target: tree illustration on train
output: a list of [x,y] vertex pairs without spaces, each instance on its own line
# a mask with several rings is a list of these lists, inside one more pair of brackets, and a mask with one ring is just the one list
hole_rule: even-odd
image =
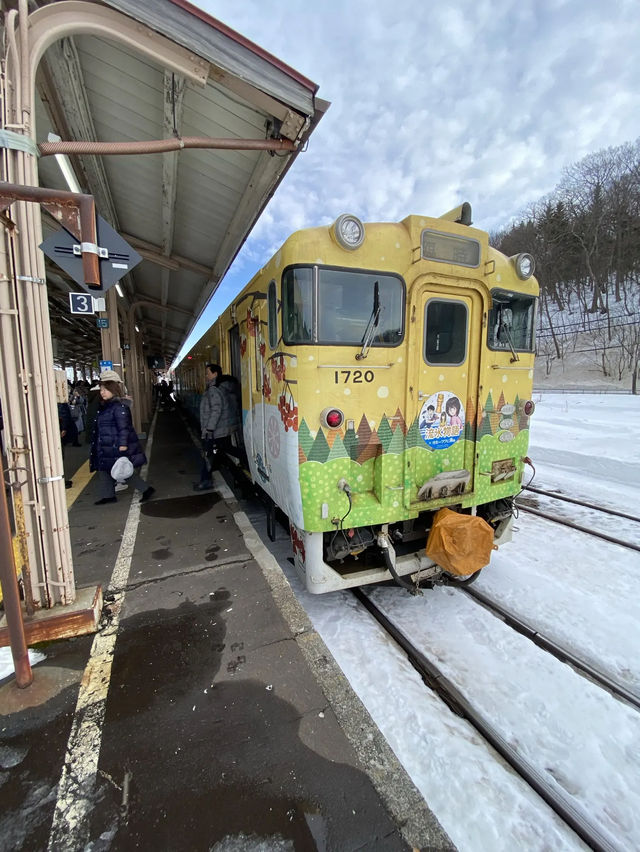
[[393,579],[413,592],[419,583],[470,582],[490,560],[491,550],[510,539],[514,496],[520,491],[526,465],[534,362],[534,329],[538,289],[532,256],[525,252],[509,258],[490,247],[487,233],[472,227],[470,206],[466,203],[441,217],[410,216],[398,223],[362,223],[355,215],[343,214],[331,225],[294,232],[204,335],[177,369],[181,398],[195,407],[204,385],[204,363],[218,362],[242,382],[243,437],[252,479],[289,518],[295,564],[310,591],[317,593]]

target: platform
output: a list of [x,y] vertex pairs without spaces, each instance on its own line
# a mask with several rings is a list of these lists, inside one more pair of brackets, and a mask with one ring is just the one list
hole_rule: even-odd
[[[244,514],[224,490],[194,493],[200,456],[178,411],[156,415],[149,432],[147,481],[157,489],[151,500],[142,504],[127,491],[119,493],[117,504],[95,507],[94,483],[90,480],[72,505],[70,516],[77,586],[104,589],[105,607],[98,634],[53,642],[43,648],[46,660],[34,667],[34,685],[19,691],[11,679],[0,683],[0,832],[3,848],[24,849],[294,850],[352,850],[453,849],[451,844],[302,611],[284,576]],[[78,468],[86,459],[78,449]]]

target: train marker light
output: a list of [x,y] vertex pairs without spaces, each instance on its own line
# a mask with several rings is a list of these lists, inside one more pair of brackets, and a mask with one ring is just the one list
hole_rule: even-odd
[[529,417],[534,413],[535,409],[535,404],[532,400],[528,400],[524,402],[523,409],[524,414]]
[[340,246],[348,250],[355,250],[363,243],[365,236],[365,231],[363,223],[355,216],[350,214],[342,214],[337,219],[333,226],[333,231],[336,240]]
[[341,427],[344,421],[344,416],[343,412],[335,408],[326,408],[321,412],[320,417],[321,423],[328,428],[333,429],[337,429]]
[[514,264],[518,277],[523,280],[526,280],[533,275],[535,268],[535,262],[532,256],[527,253],[520,253],[510,258]]

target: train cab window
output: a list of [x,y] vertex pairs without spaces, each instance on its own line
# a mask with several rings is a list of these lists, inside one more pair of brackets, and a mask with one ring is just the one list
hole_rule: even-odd
[[320,267],[318,271],[318,342],[322,344],[339,343],[343,345],[362,346],[367,338],[370,346],[394,346],[399,344],[403,338],[404,286],[402,279],[392,275],[370,272],[324,268]]
[[535,314],[535,298],[527,295],[501,290],[491,290],[492,306],[489,312],[488,323],[488,347],[493,350],[520,351],[533,352],[534,344]]
[[286,344],[307,343],[312,342],[313,334],[313,267],[293,267],[285,270],[282,280],[283,318],[283,339]]
[[282,282],[283,316],[283,339],[286,344],[303,343],[338,344],[350,346],[362,346],[366,341],[369,346],[395,346],[402,342],[404,331],[404,302],[405,286],[401,277],[389,274],[314,266],[316,267],[290,267],[284,271]]
[[278,308],[276,284],[275,281],[271,281],[268,287],[267,299],[268,307],[268,329],[269,345],[272,350],[276,350],[279,337],[278,332]]
[[434,365],[448,365],[453,366],[462,364],[466,360],[468,314],[467,307],[464,303],[451,300],[430,299],[427,303],[425,310],[425,343],[424,356],[426,363]]

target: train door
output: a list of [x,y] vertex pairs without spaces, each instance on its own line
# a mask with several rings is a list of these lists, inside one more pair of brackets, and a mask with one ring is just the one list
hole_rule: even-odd
[[413,287],[410,320],[410,355],[407,399],[411,409],[415,451],[406,453],[405,488],[405,502],[407,506],[440,500],[439,505],[450,505],[456,498],[473,490],[475,459],[475,426],[477,410],[480,334],[482,307],[479,295],[471,289],[446,286],[427,282]]

